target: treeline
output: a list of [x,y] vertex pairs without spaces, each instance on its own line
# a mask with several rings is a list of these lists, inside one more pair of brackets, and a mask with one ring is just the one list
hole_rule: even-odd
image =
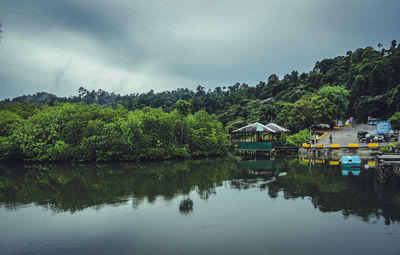
[[186,100],[192,103],[192,113],[203,109],[210,114],[215,114],[228,131],[255,121],[264,122],[276,122],[292,130],[297,131],[318,123],[333,123],[335,119],[343,120],[353,116],[359,122],[365,122],[368,116],[388,118],[400,111],[400,44],[393,40],[387,50],[379,43],[377,49],[370,46],[347,52],[346,55],[318,61],[310,72],[300,74],[296,71],[287,74],[281,79],[275,74],[270,75],[266,81],[261,81],[255,86],[237,83],[231,86],[217,87],[213,90],[207,90],[200,84],[195,91],[187,89],[180,89],[155,93],[152,89],[147,93],[140,94],[136,93],[123,96],[101,90],[95,91],[89,91],[81,87],[77,96],[62,98],[44,92],[32,95],[18,97],[5,102],[37,102],[52,104],[57,101],[62,102],[81,102],[85,104],[116,105],[120,104],[129,110],[141,109],[145,107],[161,108],[165,111],[170,112],[174,110],[175,104],[178,100]]
[[22,160],[35,162],[52,161],[122,161],[181,158],[222,154],[226,152],[226,134],[221,123],[213,116],[202,110],[191,114],[191,104],[182,100],[176,103],[176,109],[168,113],[159,108],[145,107],[141,110],[129,111],[121,105],[114,107],[103,107],[96,104],[87,105],[55,102],[53,106],[46,105],[17,103],[0,105],[0,161]]
[[130,196],[134,207],[138,207],[143,200],[152,203],[159,198],[169,201],[178,196],[186,195],[193,191],[197,193],[201,199],[207,200],[211,195],[215,194],[216,187],[223,185],[223,181],[230,179],[239,171],[236,158],[229,156],[210,159],[176,161],[151,162],[144,164],[117,163],[107,164],[77,164],[73,165],[65,164],[6,165],[0,165],[0,206],[14,210],[29,204],[33,203],[56,212],[77,212],[89,207],[98,208],[106,204],[116,205],[128,202]]

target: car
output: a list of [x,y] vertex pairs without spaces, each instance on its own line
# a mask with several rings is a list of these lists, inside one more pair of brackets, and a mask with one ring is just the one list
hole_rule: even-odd
[[343,122],[341,120],[337,120],[335,123],[335,126],[340,127],[344,126],[343,125]]
[[367,131],[358,131],[357,136],[357,137],[360,141],[360,143],[362,139],[366,138],[366,135],[370,133]]
[[372,142],[384,142],[385,140],[384,136],[380,134],[372,133],[374,134],[370,134],[370,138]]
[[376,125],[376,122],[381,121],[381,118],[368,118],[367,120],[367,124],[370,125]]
[[385,133],[387,134],[383,134],[385,142],[386,141],[398,141],[398,134],[394,133]]
[[328,124],[318,124],[314,126],[314,129],[317,130],[325,130],[330,129],[330,125]]

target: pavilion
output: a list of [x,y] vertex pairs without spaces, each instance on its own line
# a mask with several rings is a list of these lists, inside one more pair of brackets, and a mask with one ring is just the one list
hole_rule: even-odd
[[250,151],[269,151],[278,147],[282,147],[285,143],[285,140],[281,139],[281,134],[284,133],[290,132],[289,130],[274,123],[270,123],[266,125],[260,123],[256,122],[235,130],[231,132],[238,137],[239,141],[239,150]]

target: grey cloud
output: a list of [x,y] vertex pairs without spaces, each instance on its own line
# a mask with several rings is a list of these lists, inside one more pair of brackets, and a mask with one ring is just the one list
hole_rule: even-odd
[[3,23],[4,34],[0,46],[0,86],[1,98],[45,90],[60,95],[76,94],[77,88],[84,85],[90,89],[101,89],[122,93],[144,92],[153,89],[157,91],[185,87],[194,88],[199,84],[209,87],[232,84],[237,81],[252,84],[265,79],[272,73],[282,75],[293,70],[309,71],[317,60],[342,55],[347,51],[381,42],[387,45],[390,40],[399,38],[400,33],[397,27],[400,19],[396,13],[400,6],[398,1],[374,1],[368,0],[346,1],[342,0],[326,1],[315,0],[305,1],[292,0],[244,1],[63,1],[26,1],[10,1],[0,2],[0,19]]
[[56,89],[60,84],[60,82],[68,70],[69,70],[71,66],[71,62],[70,60],[61,68],[57,68],[54,72],[54,85]]

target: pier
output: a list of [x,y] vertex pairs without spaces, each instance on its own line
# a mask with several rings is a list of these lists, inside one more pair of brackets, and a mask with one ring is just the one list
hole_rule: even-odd
[[400,184],[400,153],[393,153],[389,154],[378,154],[376,157],[377,164],[376,173],[376,177],[379,182],[386,184],[392,184],[396,185]]

